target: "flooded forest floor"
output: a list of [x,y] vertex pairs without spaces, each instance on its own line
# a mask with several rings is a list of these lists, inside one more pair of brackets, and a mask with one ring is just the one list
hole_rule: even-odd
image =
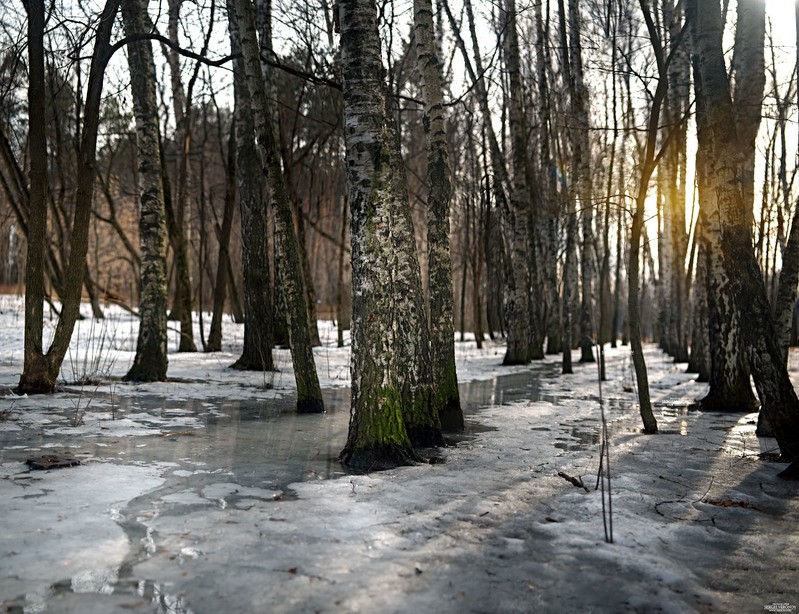
[[[786,465],[770,461],[776,442],[754,436],[756,414],[702,413],[690,407],[707,389],[653,346],[646,353],[659,435],[642,435],[628,348],[607,349],[608,379],[601,388],[609,432],[610,498],[597,487],[601,445],[600,403],[596,364],[575,364],[575,375],[561,376],[558,356],[524,367],[501,367],[503,344],[488,342],[478,351],[473,339],[455,343],[467,431],[436,453],[442,462],[362,475],[345,474],[336,459],[345,442],[349,413],[349,347],[337,348],[333,326],[320,322],[323,346],[314,350],[328,412],[319,416],[293,412],[293,377],[287,351],[277,350],[278,374],[242,373],[228,369],[240,350],[242,327],[226,322],[224,353],[170,354],[169,382],[136,386],[120,382],[135,351],[135,320],[112,310],[104,322],[82,321],[64,371],[62,391],[47,397],[18,397],[11,392],[20,374],[22,350],[21,299],[0,296],[0,602],[4,612],[146,613],[287,612],[667,612],[794,611],[799,604],[798,486],[775,478]],[[33,471],[24,462],[47,455],[79,460],[80,466]],[[799,377],[799,354],[791,354],[792,376]]]

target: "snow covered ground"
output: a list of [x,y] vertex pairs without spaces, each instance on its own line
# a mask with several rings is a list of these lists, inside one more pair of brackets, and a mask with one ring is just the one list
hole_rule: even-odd
[[[105,322],[82,321],[62,374],[64,391],[45,397],[19,397],[12,393],[22,367],[22,301],[5,295],[0,299],[0,601],[7,612],[593,612],[730,612],[795,611],[799,603],[798,485],[775,479],[784,466],[759,459],[760,452],[774,451],[775,442],[754,438],[754,415],[701,413],[687,407],[707,390],[653,347],[646,352],[660,435],[641,435],[628,349],[608,350],[608,379],[601,388],[609,424],[613,543],[606,543],[602,491],[595,490],[600,454],[600,407],[595,365],[575,365],[575,375],[560,376],[555,356],[528,367],[501,367],[503,345],[490,342],[478,351],[473,340],[455,343],[469,433],[440,453],[444,462],[363,475],[346,475],[334,460],[345,440],[348,414],[349,349],[335,347],[335,329],[320,322],[323,345],[315,353],[328,413],[301,417],[292,411],[293,379],[288,351],[276,351],[279,374],[241,373],[227,368],[238,356],[243,328],[226,321],[224,353],[170,354],[169,383],[140,385],[121,383],[135,350],[135,320],[111,307]],[[70,454],[83,461],[77,468],[29,472],[23,460],[47,453]],[[792,355],[793,375],[797,375],[799,355]],[[575,487],[567,478],[581,479],[587,488]]]

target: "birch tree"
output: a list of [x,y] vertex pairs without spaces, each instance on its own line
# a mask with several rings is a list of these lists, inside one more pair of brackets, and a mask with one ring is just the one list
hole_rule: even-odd
[[377,24],[377,10],[374,0],[340,0],[339,5],[339,22],[341,26],[341,67],[343,80],[344,114],[349,191],[353,292],[352,347],[352,402],[348,439],[340,457],[345,466],[363,470],[387,468],[416,460],[413,445],[442,444],[438,416],[431,408],[431,385],[427,325],[403,164],[394,125],[389,113]]
[[[709,166],[709,182],[718,206],[718,220],[721,227],[721,262],[730,281],[730,294],[739,313],[747,314],[747,326],[741,327],[746,355],[760,400],[773,430],[783,457],[794,462],[781,476],[794,479],[799,478],[799,402],[784,363],[777,339],[772,312],[767,300],[765,287],[755,255],[752,239],[747,187],[748,160],[750,145],[748,127],[737,122],[723,51],[721,10],[717,0],[691,0],[688,5],[696,19],[695,40],[697,49],[700,86],[696,94],[706,113],[707,129],[699,133],[699,148],[706,154]],[[750,127],[753,119],[749,116],[746,122]]]
[[[136,354],[132,365],[125,377],[129,381],[165,381],[167,373],[167,306],[166,247],[167,235],[164,204],[164,196],[160,163],[161,158],[155,71],[151,42],[145,40],[129,44],[127,49],[134,113],[136,120],[136,135],[140,208],[139,227],[141,252],[140,317]],[[123,0],[122,13],[126,36],[148,32],[147,0]]]
[[270,103],[267,97],[256,32],[255,10],[250,0],[233,0],[248,92],[250,97],[257,144],[261,155],[262,175],[268,182],[274,208],[277,237],[280,247],[280,253],[284,260],[283,281],[288,308],[286,313],[289,332],[289,340],[297,387],[297,410],[302,413],[325,411],[315,366],[308,327],[306,300],[301,275],[297,241],[290,202],[284,181],[276,140],[270,119]]
[[[272,285],[267,230],[264,187],[258,179],[261,174],[261,159],[255,140],[255,131],[252,110],[244,70],[244,60],[238,56],[234,62],[234,94],[236,133],[236,165],[241,219],[243,286],[245,313],[244,337],[242,355],[231,367],[242,370],[274,371],[272,351],[273,339],[272,328],[274,319]],[[232,4],[228,3],[228,14],[232,53],[240,55],[238,24]]]
[[464,426],[459,397],[454,348],[453,304],[450,247],[450,202],[452,183],[443,102],[441,68],[436,50],[432,3],[428,0],[414,0],[414,30],[416,46],[417,65],[421,79],[424,104],[424,123],[427,151],[427,181],[429,186],[428,207],[428,259],[431,363],[433,386],[433,410],[438,414],[442,428],[446,430],[462,430]]
[[[723,261],[723,216],[714,183],[715,171],[708,150],[702,149],[698,167],[700,206],[703,210],[702,225],[702,236],[706,244],[707,266],[706,270],[710,360],[709,393],[700,402],[704,409],[714,411],[751,411],[758,406],[749,381],[750,372],[743,340],[745,333],[734,295],[736,280],[730,279],[730,271]],[[765,70],[763,56],[764,27],[763,18],[752,12],[753,3],[740,2],[737,30],[757,39],[746,42],[746,51],[741,40],[741,49],[736,43],[735,80],[751,79],[761,84],[757,95],[757,87],[741,86],[736,92],[742,97],[735,102],[756,113],[758,126]],[[712,117],[711,99],[706,92],[705,74],[702,70],[702,50],[696,49],[694,74],[697,99],[697,133],[700,146],[711,143]],[[744,194],[749,194],[748,216],[751,215],[751,196],[753,188],[749,183],[754,163],[754,144],[757,128],[747,118],[743,137],[749,142],[749,153],[745,155],[747,168],[741,177],[747,184]],[[707,34],[700,31],[699,15],[696,22],[696,47]],[[742,64],[742,54],[747,55],[751,66]],[[761,23],[759,27],[750,23],[753,18]],[[733,89],[728,92],[732,104]],[[735,111],[731,120],[736,121]],[[700,13],[703,5],[697,5]]]

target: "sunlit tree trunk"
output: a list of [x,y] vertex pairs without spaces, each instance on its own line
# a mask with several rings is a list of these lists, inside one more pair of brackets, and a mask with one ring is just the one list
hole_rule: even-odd
[[641,301],[639,291],[639,277],[641,258],[641,240],[645,239],[644,218],[645,204],[652,175],[657,166],[657,143],[660,118],[668,87],[667,71],[668,61],[647,0],[639,0],[639,2],[655,57],[658,74],[657,86],[653,95],[647,123],[646,139],[640,166],[640,176],[632,219],[628,267],[628,308],[632,357],[636,377],[640,412],[646,433],[655,433],[659,430],[652,410],[647,371],[642,344]]
[[423,120],[427,144],[427,177],[429,186],[428,211],[428,259],[430,330],[430,347],[433,387],[432,402],[434,411],[438,414],[442,428],[449,430],[460,430],[464,428],[463,415],[460,405],[454,349],[453,299],[450,247],[450,221],[451,174],[443,102],[441,69],[436,51],[432,4],[430,0],[414,0],[414,29],[418,70],[421,78],[425,112]]
[[275,212],[276,232],[284,265],[283,285],[288,308],[287,313],[290,346],[297,388],[297,411],[302,412],[322,412],[324,408],[310,340],[307,317],[307,308],[300,267],[297,240],[293,221],[292,210],[284,180],[269,111],[271,103],[267,97],[256,32],[255,11],[251,0],[234,0],[235,11],[247,85],[250,98],[258,147],[261,155],[262,175],[268,183]]
[[[747,180],[750,145],[747,127],[743,125],[739,131],[735,116],[722,46],[722,28],[720,8],[716,0],[693,0],[689,4],[696,14],[696,43],[701,86],[696,96],[706,113],[707,129],[699,133],[699,147],[708,154],[709,166],[709,182],[716,197],[721,235],[721,261],[730,281],[730,293],[739,312],[747,315],[747,325],[741,327],[746,354],[764,414],[773,428],[781,452],[787,460],[799,459],[799,404],[777,343],[773,317],[766,296],[765,286],[755,257],[751,231],[751,208],[748,203]],[[782,477],[799,477],[799,468],[794,463]]]
[[361,470],[385,468],[407,463],[415,459],[412,444],[437,444],[442,442],[437,414],[432,411],[430,367],[426,316],[403,166],[393,121],[389,115],[374,0],[340,0],[339,5],[341,32],[341,56],[351,229],[353,293],[352,350],[352,405],[348,439],[340,458],[344,465]]

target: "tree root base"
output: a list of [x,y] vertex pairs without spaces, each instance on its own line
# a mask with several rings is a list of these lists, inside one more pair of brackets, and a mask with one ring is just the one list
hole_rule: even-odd
[[402,466],[410,466],[422,461],[412,449],[390,444],[366,448],[359,448],[353,449],[346,446],[339,458],[340,463],[347,469],[359,473],[366,473],[392,469]]

